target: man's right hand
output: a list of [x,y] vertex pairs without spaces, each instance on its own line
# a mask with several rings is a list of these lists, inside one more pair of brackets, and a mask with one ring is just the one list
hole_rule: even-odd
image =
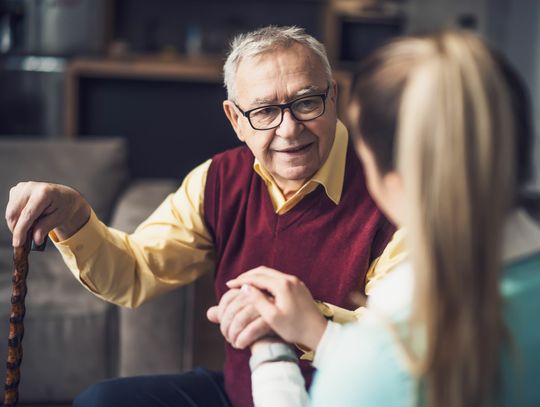
[[38,245],[43,242],[50,231],[54,230],[59,239],[64,240],[68,238],[84,226],[90,217],[91,207],[79,192],[69,187],[57,184],[38,182],[22,182],[11,188],[5,216],[7,224],[13,235],[13,247],[19,247],[24,244],[29,229],[33,227],[33,240]]

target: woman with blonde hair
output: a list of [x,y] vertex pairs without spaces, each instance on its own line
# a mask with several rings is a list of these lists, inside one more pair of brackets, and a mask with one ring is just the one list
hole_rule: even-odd
[[[447,32],[434,35],[397,39],[375,52],[361,66],[351,92],[350,114],[356,149],[364,164],[370,192],[382,210],[403,231],[411,259],[378,284],[371,295],[365,313],[359,321],[343,328],[322,318],[305,287],[298,279],[261,266],[228,283],[231,288],[243,286],[262,316],[287,343],[301,343],[316,350],[315,363],[318,371],[310,396],[314,406],[373,406],[416,405],[445,406],[540,405],[540,324],[536,322],[540,313],[540,228],[519,206],[519,188],[526,180],[531,130],[524,91],[513,70],[474,35],[462,32]],[[276,400],[285,400],[288,406],[308,403],[292,356],[278,349],[273,352],[260,351],[276,340],[268,338],[252,346],[252,376],[255,405],[278,405]]]

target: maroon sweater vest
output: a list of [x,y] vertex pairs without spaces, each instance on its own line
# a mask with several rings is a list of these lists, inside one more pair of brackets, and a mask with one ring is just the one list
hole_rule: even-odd
[[[204,200],[205,219],[214,241],[217,258],[215,274],[215,289],[218,300],[227,290],[225,282],[252,268],[262,265],[298,276],[310,290],[315,299],[350,309],[355,307],[348,301],[351,291],[363,291],[365,275],[371,260],[380,255],[393,231],[368,195],[361,165],[350,145],[347,154],[344,184],[340,204],[336,205],[326,194],[324,188],[319,185],[314,191],[303,198],[294,208],[282,215],[276,214],[264,182],[253,170],[254,157],[248,148],[241,147],[216,155],[212,160],[207,177]],[[245,407],[252,406],[250,371],[248,364],[251,351],[234,349],[226,342],[226,359],[224,369],[226,391],[234,407]],[[313,367],[302,361],[301,366],[306,382],[310,383]]]

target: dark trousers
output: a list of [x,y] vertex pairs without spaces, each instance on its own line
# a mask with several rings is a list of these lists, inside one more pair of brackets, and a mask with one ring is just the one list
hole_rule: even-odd
[[165,407],[169,406],[180,407],[232,407],[225,393],[224,387],[223,376],[222,372],[214,372],[201,368],[197,368],[192,371],[180,374],[156,375],[132,377],[112,379],[100,382],[91,386],[78,396],[73,403],[73,407]]

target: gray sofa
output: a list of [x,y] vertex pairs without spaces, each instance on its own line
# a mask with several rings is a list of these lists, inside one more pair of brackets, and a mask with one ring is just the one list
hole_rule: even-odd
[[[23,343],[24,355],[21,372],[20,399],[22,403],[69,403],[73,397],[90,384],[108,377],[158,373],[178,372],[191,367],[193,346],[193,316],[194,286],[182,288],[150,302],[135,310],[122,309],[98,299],[78,283],[63,263],[54,246],[50,242],[44,253],[32,252],[29,261],[28,292],[26,302],[25,334]],[[126,146],[122,139],[87,139],[79,141],[48,141],[40,139],[5,139],[0,139],[0,202],[3,214],[6,206],[10,187],[23,180],[37,180],[63,183],[74,187],[83,193],[101,219],[122,230],[130,232],[170,193],[178,187],[178,180],[130,180],[127,170],[127,155]],[[12,265],[11,235],[4,221],[0,225],[0,361],[7,353]],[[0,372],[3,381],[5,363],[1,362]]]

